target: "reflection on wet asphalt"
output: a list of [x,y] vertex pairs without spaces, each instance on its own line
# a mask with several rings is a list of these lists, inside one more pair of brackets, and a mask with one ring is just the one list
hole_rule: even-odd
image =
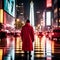
[[[41,39],[40,38],[38,38],[38,36],[35,36],[35,40],[33,46],[34,46],[34,50],[32,51],[32,53],[31,53],[32,57],[29,57],[27,53],[27,56],[24,56],[24,52],[22,51],[22,41],[21,41],[21,38],[19,37],[16,38],[16,44],[15,44],[15,47],[16,48],[15,51],[14,50],[13,51],[11,50],[11,52],[9,54],[11,54],[11,56],[10,55],[5,56],[5,57],[3,56],[4,59],[3,60],[14,60],[14,59],[11,59],[12,56],[14,58],[14,56],[13,56],[13,52],[15,52],[15,60],[60,60],[60,44],[58,44],[58,43],[52,40],[49,40],[49,38],[47,38],[44,36]],[[2,60],[2,59],[0,58],[0,60]],[[12,52],[12,54],[11,53]],[[1,55],[1,53],[0,54]],[[1,52],[1,51],[0,51]],[[1,56],[0,57],[1,57]]]
[[[60,60],[60,44],[58,44],[58,43],[51,40],[50,40],[44,36],[41,38],[41,39],[36,36],[35,36],[34,49],[34,53],[33,51],[32,56],[30,60],[57,60],[57,59]],[[19,60],[19,59],[24,60],[24,53],[22,52],[23,53],[18,55],[20,56],[16,55],[16,60],[18,59]],[[27,56],[27,60],[29,60],[28,58]],[[33,55],[34,55],[34,56],[33,57]],[[17,56],[18,56],[18,57],[17,58]]]

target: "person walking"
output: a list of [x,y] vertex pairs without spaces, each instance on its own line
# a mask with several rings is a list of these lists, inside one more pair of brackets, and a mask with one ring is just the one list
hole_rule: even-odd
[[27,60],[27,55],[28,57],[27,52],[29,55],[29,59],[30,59],[32,55],[31,56],[31,51],[33,51],[33,46],[34,36],[34,32],[33,28],[30,24],[30,22],[28,18],[26,22],[26,23],[22,28],[21,33],[22,45],[22,49],[25,53],[25,58],[26,56],[25,60]]
[[7,38],[8,42],[7,40],[7,45],[5,49],[5,53],[3,57],[4,57],[3,60],[15,60],[15,41],[14,37],[12,33],[10,33],[10,34]]

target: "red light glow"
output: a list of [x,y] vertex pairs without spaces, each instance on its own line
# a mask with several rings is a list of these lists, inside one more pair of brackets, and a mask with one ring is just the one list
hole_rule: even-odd
[[54,35],[54,33],[51,34]]
[[46,7],[52,7],[52,0],[46,0]]

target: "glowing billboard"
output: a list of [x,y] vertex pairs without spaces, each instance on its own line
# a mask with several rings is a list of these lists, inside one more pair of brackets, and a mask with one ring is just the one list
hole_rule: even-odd
[[12,16],[15,17],[15,0],[4,0],[4,10]]
[[46,26],[50,26],[51,24],[51,12],[46,12]]
[[52,0],[46,0],[46,7],[52,7]]
[[15,18],[11,16],[4,11],[4,24],[8,24],[13,26],[15,22]]
[[3,23],[3,9],[0,9],[0,22]]

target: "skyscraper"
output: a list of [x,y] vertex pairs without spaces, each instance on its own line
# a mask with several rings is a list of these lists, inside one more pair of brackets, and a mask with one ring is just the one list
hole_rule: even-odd
[[34,28],[34,4],[32,0],[30,3],[30,23]]
[[53,11],[54,21],[53,19],[54,22],[54,26],[55,24],[58,28],[60,25],[60,0],[56,0],[54,1],[53,2]]
[[20,20],[24,20],[24,4],[22,3],[18,4],[16,6],[16,18],[19,18]]

